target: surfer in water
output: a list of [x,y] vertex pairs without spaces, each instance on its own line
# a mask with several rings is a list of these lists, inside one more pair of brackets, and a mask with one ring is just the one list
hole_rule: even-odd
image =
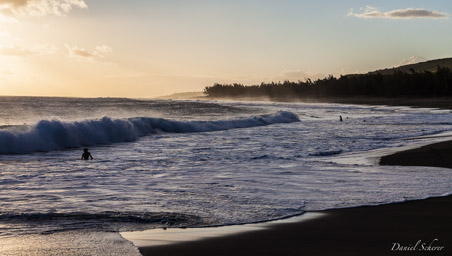
[[82,155],[81,159],[84,160],[90,160],[90,159],[92,160],[93,158],[91,154],[88,150],[88,148],[84,148],[84,153]]

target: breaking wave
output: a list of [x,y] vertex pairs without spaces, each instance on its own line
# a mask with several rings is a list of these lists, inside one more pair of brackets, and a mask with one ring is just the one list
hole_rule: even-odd
[[140,117],[124,119],[112,119],[108,117],[104,117],[96,120],[89,120],[70,122],[64,122],[56,120],[41,120],[27,131],[10,129],[6,130],[0,130],[0,154],[23,154],[35,152],[42,152],[87,146],[104,145],[114,143],[135,141],[140,137],[159,132],[181,133],[205,132],[261,126],[279,123],[288,123],[300,121],[298,116],[290,112],[281,111],[274,114],[256,116],[247,118],[240,118],[227,120],[207,121],[178,121],[159,118]]

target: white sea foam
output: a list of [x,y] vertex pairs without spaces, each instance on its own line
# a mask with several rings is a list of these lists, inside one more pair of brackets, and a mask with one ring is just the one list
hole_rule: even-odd
[[289,112],[281,111],[274,114],[255,116],[248,118],[240,118],[227,120],[207,121],[178,121],[159,118],[154,118],[142,117],[123,119],[114,119],[106,117],[96,120],[90,120],[71,122],[64,122],[56,120],[41,120],[27,131],[4,130],[0,130],[0,154],[9,154],[14,153],[19,154],[35,152],[41,152],[85,146],[102,145],[121,142],[129,142],[134,141],[143,136],[159,132],[178,133],[209,132],[214,131],[261,126],[279,123],[287,123],[300,121],[295,114]]
[[[351,159],[357,154],[374,149],[403,146],[434,138],[410,140],[410,138],[452,131],[452,113],[438,110],[328,104],[270,103],[179,101],[141,101],[122,99],[43,99],[27,98],[0,102],[0,125],[10,125],[0,130],[2,152],[21,152],[50,151],[30,154],[0,154],[0,237],[75,229],[87,229],[93,231],[133,230],[158,224],[164,226],[196,226],[247,223],[280,218],[322,209],[388,203],[451,193],[452,174],[448,168],[377,166],[374,161],[363,163],[357,161],[334,161],[345,156]],[[81,148],[54,151],[50,150],[96,144],[109,146],[91,146],[94,161],[79,161]],[[20,125],[20,131],[13,131],[11,125]],[[24,122],[38,124],[27,128]],[[61,121],[40,121],[55,118]],[[344,118],[343,122],[339,122],[339,114]]]

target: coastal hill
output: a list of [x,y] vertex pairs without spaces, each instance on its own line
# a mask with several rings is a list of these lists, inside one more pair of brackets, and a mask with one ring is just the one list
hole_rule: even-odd
[[445,58],[402,66],[395,68],[375,71],[363,74],[354,74],[337,77],[331,76],[321,79],[292,82],[291,81],[264,83],[254,85],[230,84],[217,84],[205,87],[204,94],[210,98],[231,98],[235,99],[242,98],[267,98],[271,100],[283,101],[302,100],[312,100],[331,101],[338,98],[347,99],[361,97],[382,99],[407,98],[411,99],[418,98],[422,98],[443,97],[447,98],[452,96],[452,58]]
[[391,68],[382,69],[370,72],[367,74],[375,74],[377,73],[385,75],[389,74],[393,74],[395,72],[402,72],[406,73],[419,72],[436,72],[438,68],[438,66],[443,68],[447,68],[452,70],[452,58],[441,58],[443,59],[438,59],[421,62],[413,64],[405,65],[397,67]]

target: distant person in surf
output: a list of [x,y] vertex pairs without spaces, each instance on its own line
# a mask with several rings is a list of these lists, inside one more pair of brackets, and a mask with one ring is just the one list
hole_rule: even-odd
[[340,114],[339,119],[341,123],[343,120],[342,116]]
[[84,160],[90,160],[90,159],[92,160],[93,158],[91,154],[88,150],[88,148],[84,148],[84,153],[82,155],[81,159]]

